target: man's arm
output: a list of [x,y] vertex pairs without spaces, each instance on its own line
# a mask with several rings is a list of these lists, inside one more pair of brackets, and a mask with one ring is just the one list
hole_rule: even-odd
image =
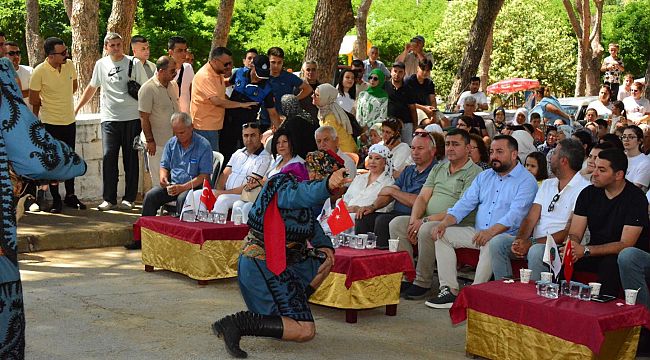
[[163,188],[165,188],[170,185],[169,178],[170,173],[169,170],[161,166],[159,170],[159,177],[160,181],[159,185]]
[[232,168],[230,166],[226,166],[222,172],[222,174],[219,178],[215,187],[216,190],[223,190],[225,189],[225,185],[229,176],[230,176],[232,172]]
[[[618,241],[600,245],[589,245],[590,252],[590,256],[598,256],[613,255],[617,254],[622,250],[628,247],[633,247],[636,243],[643,229],[641,226],[624,225],[620,240]],[[581,237],[576,239],[573,234],[569,234],[569,238],[572,242],[573,256],[575,262],[584,256],[584,246],[580,244]]]
[[139,111],[140,116],[141,126],[143,132],[145,136],[146,144],[147,151],[149,155],[154,156],[156,152],[156,144],[155,139],[152,132],[150,120],[150,113]]
[[305,81],[303,81],[299,88],[301,90],[300,91],[297,96],[298,100],[301,100],[309,96],[312,92],[313,91],[311,86]]
[[252,107],[257,105],[257,102],[239,102],[233,101],[226,99],[222,99],[216,96],[214,96],[209,98],[209,99],[215,106],[222,107],[226,109],[241,108],[249,109]]
[[90,85],[87,85],[86,89],[84,91],[80,100],[75,108],[75,116],[79,111],[94,95],[98,87],[94,87]]
[[73,93],[75,93],[78,89],[78,81],[77,79],[73,79]]
[[274,107],[270,108],[267,108],[268,114],[269,112],[269,117],[273,126],[275,126],[276,129],[280,127],[281,123],[281,120],[279,115],[277,111]]
[[533,232],[534,228],[537,224],[541,216],[541,205],[537,204],[538,203],[533,203],[527,215],[522,222],[518,232],[516,236],[517,239],[526,239],[530,238]]
[[415,104],[410,104],[408,105],[410,116],[411,116],[411,120],[413,124],[414,130],[418,125],[418,120],[416,108]]
[[38,116],[40,110],[41,102],[40,95],[40,91],[30,90],[29,93],[29,101],[32,106],[32,110],[35,116],[39,117]]

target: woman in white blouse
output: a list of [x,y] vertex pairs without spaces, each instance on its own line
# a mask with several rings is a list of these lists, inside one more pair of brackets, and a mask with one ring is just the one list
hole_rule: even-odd
[[[343,196],[343,200],[347,206],[350,213],[355,213],[363,207],[372,205],[376,199],[381,189],[394,183],[393,179],[389,172],[390,167],[389,165],[391,156],[390,151],[386,146],[380,144],[376,144],[370,147],[368,157],[368,168],[369,172],[356,176]],[[375,210],[378,212],[389,212],[392,208],[392,203],[381,209]]]
[[305,161],[298,155],[294,155],[293,150],[293,143],[291,139],[291,136],[287,130],[281,127],[278,131],[276,131],[272,140],[272,154],[274,155],[275,159],[270,166],[265,177],[264,181],[274,175],[278,173],[287,165],[293,163],[299,163],[304,164]]
[[354,115],[355,115],[356,111],[355,101],[356,97],[355,74],[352,70],[346,69],[341,72],[340,77],[341,80],[337,86],[338,94],[336,101],[345,111]]
[[392,156],[391,163],[391,168],[389,172],[392,177],[396,179],[407,165],[411,164],[410,152],[411,150],[409,144],[403,143],[401,140],[402,122],[399,120],[394,118],[390,118],[382,122],[382,135],[383,143],[389,150]]

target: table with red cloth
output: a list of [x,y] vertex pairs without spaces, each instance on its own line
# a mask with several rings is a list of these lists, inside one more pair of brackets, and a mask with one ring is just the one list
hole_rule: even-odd
[[205,284],[207,280],[236,277],[238,256],[248,229],[248,225],[234,225],[231,221],[224,224],[219,224],[199,222],[182,222],[177,218],[165,216],[143,216],[137,220],[134,226],[134,239],[142,241],[142,259],[146,271],[153,271],[154,267],[181,273],[199,281],[199,284]]
[[346,321],[350,323],[356,323],[358,310],[386,306],[386,315],[396,315],[396,307],[399,301],[401,279],[404,275],[412,281],[416,273],[411,260],[407,252],[390,252],[386,250],[368,249],[357,249],[342,247],[335,250],[335,265],[328,276],[309,299],[312,303],[346,310]]
[[487,283],[465,287],[460,292],[450,311],[452,323],[457,324],[467,319],[466,351],[471,354],[493,359],[535,359],[558,358],[613,359],[634,359],[641,326],[650,327],[650,314],[646,308],[640,305],[617,305],[625,302],[619,299],[605,303],[590,301],[584,301],[564,296],[557,299],[548,299],[536,294],[536,287],[534,283],[523,284],[519,282],[509,283],[502,281],[493,281]]

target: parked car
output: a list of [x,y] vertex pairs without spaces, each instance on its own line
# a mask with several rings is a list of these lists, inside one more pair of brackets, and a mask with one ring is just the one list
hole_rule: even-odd
[[562,106],[563,111],[572,116],[575,120],[580,121],[584,120],[586,113],[587,108],[589,104],[593,101],[598,100],[598,96],[586,96],[582,97],[574,97],[558,98],[558,100]]

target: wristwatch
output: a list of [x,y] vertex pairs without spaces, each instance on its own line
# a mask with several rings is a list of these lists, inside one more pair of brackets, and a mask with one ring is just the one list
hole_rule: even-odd
[[588,246],[585,246],[584,249],[583,256],[585,257],[589,257],[590,255],[590,250]]

